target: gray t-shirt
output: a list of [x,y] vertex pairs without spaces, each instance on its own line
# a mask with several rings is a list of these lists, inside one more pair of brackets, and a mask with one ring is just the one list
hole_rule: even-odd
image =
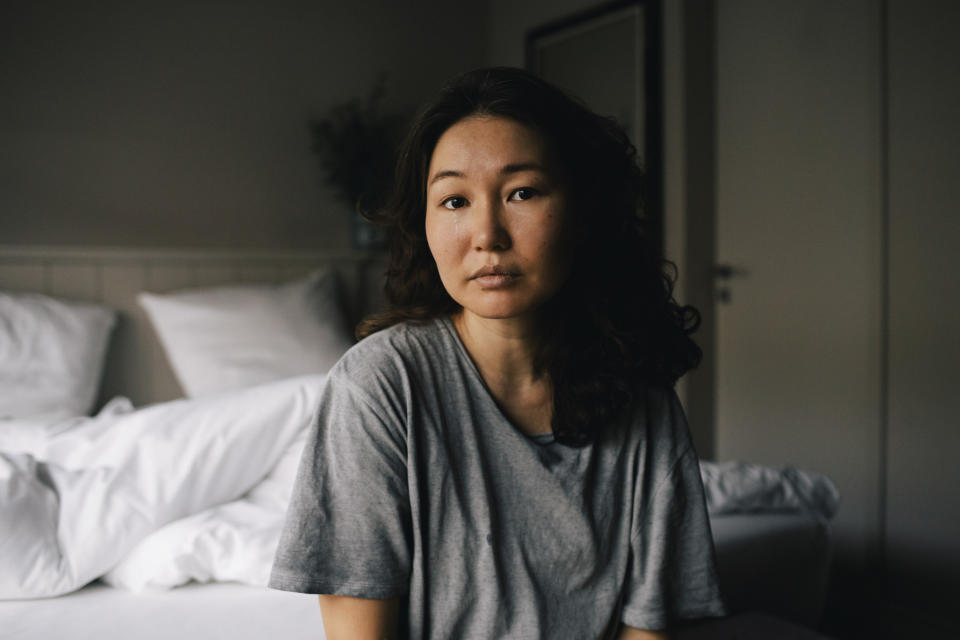
[[715,573],[712,544],[697,459],[676,395],[653,388],[640,395],[625,417],[584,448],[565,447],[548,437],[529,437],[515,428],[499,409],[447,317],[424,324],[401,324],[374,334],[353,347],[330,372],[319,409],[317,426],[307,443],[270,582],[275,589],[370,598],[404,597],[405,624],[411,639],[492,638],[608,639],[622,622],[638,628],[663,629],[677,620],[723,615]]

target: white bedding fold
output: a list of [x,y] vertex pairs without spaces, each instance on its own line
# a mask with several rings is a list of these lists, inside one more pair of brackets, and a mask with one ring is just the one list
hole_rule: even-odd
[[315,414],[323,376],[303,376],[240,391],[155,405],[132,413],[109,414],[85,421],[29,450],[0,452],[0,595],[0,599],[48,597],[71,592],[105,573],[147,536],[166,524],[241,497],[265,477],[301,435]]
[[103,577],[107,583],[133,591],[168,589],[191,582],[237,582],[257,586],[266,586],[306,438],[306,430],[288,448],[272,472],[246,495],[235,501],[214,507],[164,526],[143,540]]

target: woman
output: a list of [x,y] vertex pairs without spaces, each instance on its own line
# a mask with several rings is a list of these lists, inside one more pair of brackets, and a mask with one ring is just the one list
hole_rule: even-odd
[[637,214],[641,177],[632,147],[619,129],[536,77],[517,69],[496,68],[470,72],[452,82],[422,113],[403,145],[393,199],[381,216],[392,232],[387,288],[392,310],[360,325],[361,341],[331,370],[318,414],[318,427],[307,446],[271,580],[275,588],[319,594],[327,638],[664,638],[677,620],[722,614],[697,461],[672,385],[701,355],[689,336],[697,313],[672,301],[671,282],[645,241]]

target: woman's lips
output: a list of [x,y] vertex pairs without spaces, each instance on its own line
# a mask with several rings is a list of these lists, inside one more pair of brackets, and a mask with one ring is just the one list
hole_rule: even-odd
[[520,278],[520,274],[513,270],[506,268],[497,266],[481,268],[472,275],[470,279],[475,282],[483,289],[492,289],[503,288],[511,286]]
[[485,289],[493,289],[509,287],[515,283],[519,278],[519,276],[510,274],[492,274],[490,275],[479,276],[472,279],[482,288]]

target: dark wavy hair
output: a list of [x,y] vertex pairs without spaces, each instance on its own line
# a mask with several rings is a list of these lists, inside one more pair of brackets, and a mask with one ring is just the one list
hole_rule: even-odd
[[700,315],[693,307],[677,305],[672,294],[677,269],[660,258],[647,234],[642,208],[644,178],[633,145],[614,121],[597,115],[559,89],[532,74],[517,68],[489,68],[471,71],[453,80],[420,112],[400,149],[393,192],[385,208],[369,216],[373,221],[388,226],[390,256],[385,288],[390,310],[365,318],[356,329],[359,338],[402,321],[424,321],[461,309],[443,287],[425,235],[426,183],[431,155],[441,135],[454,124],[470,116],[504,117],[532,128],[547,141],[550,150],[558,155],[577,228],[582,230],[570,277],[544,308],[545,326],[537,353],[536,371],[549,376],[553,389],[552,429],[558,442],[579,447],[593,440],[602,428],[614,422],[645,385],[672,387],[678,378],[699,363],[702,352],[689,336],[699,325]]

